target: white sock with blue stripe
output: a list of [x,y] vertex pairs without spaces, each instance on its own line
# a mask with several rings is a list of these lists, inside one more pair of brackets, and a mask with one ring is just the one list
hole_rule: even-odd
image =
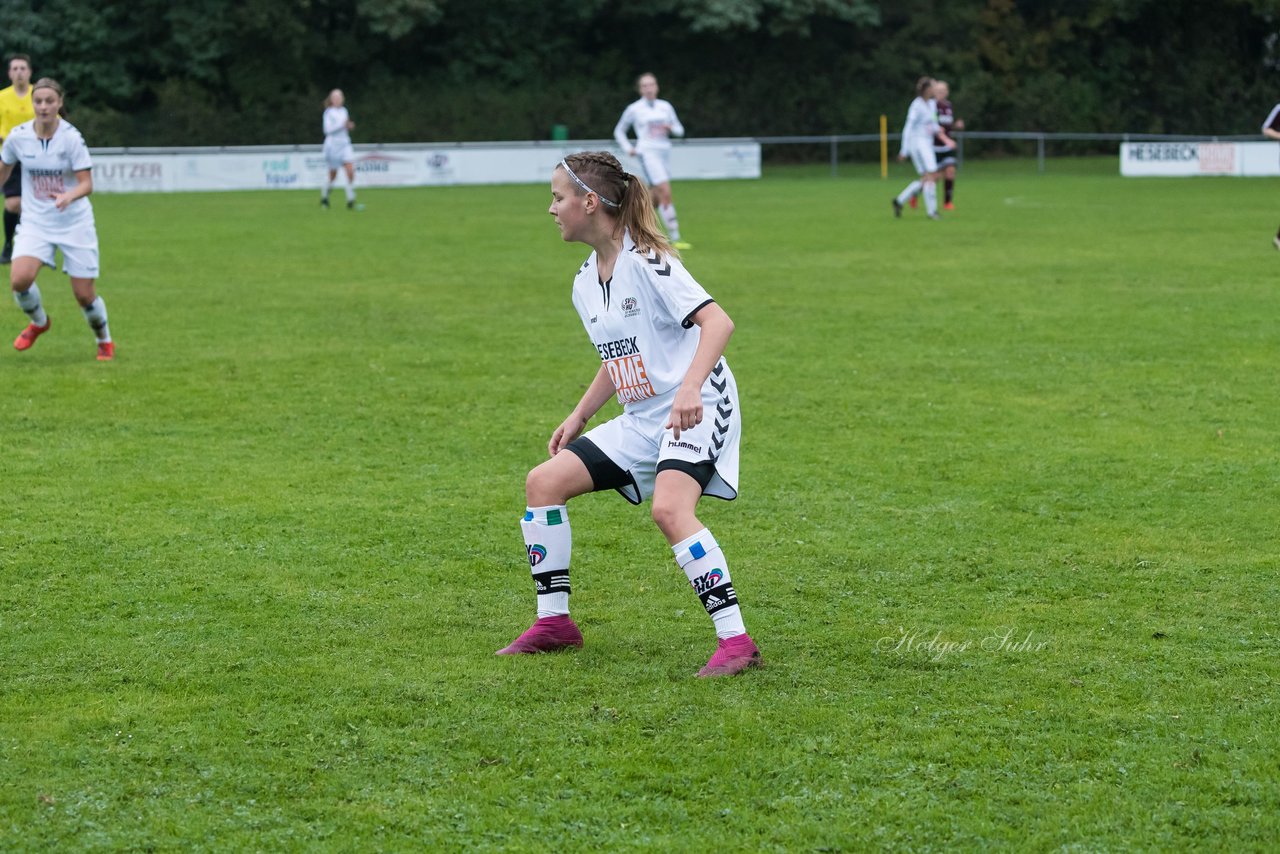
[[571,530],[565,505],[529,508],[521,522],[536,593],[538,618],[569,614],[569,569],[572,547]]
[[707,612],[712,618],[718,639],[726,639],[747,633],[723,553],[714,537],[705,528],[672,547],[677,562],[683,570]]

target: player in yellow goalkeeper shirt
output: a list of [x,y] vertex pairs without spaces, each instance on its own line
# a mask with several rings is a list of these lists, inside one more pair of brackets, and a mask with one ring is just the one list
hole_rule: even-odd
[[[24,54],[15,54],[8,63],[8,75],[13,85],[0,91],[0,144],[14,128],[35,118],[32,102],[30,58]],[[4,197],[4,238],[3,250],[0,254],[0,264],[10,264],[15,230],[20,218],[21,208],[21,167],[16,165],[3,187]]]

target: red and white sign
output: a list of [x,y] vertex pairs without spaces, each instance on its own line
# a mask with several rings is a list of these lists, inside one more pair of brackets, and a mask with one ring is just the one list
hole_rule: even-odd
[[1247,177],[1280,175],[1280,143],[1272,142],[1127,142],[1120,146],[1121,175],[1131,177],[1240,176]]

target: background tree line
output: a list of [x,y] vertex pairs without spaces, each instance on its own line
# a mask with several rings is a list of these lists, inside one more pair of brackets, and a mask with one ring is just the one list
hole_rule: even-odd
[[882,112],[899,124],[919,74],[949,78],[959,110],[974,129],[1231,133],[1254,133],[1280,93],[1271,81],[1280,62],[1280,0],[900,0],[648,0],[640,4],[585,0],[252,0],[5,0],[0,6],[0,46],[32,55],[36,76],[56,76],[67,87],[72,118],[94,146],[318,143],[321,100],[332,86],[346,90],[360,141],[437,141],[547,138],[552,124],[566,124],[575,138],[606,137],[633,92],[636,73],[653,70],[693,136],[872,132]]

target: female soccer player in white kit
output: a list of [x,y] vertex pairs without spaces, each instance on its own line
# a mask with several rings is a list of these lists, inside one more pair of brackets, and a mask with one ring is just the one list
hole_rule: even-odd
[[16,232],[10,278],[16,301],[29,318],[29,326],[14,340],[15,350],[28,350],[51,325],[35,280],[43,264],[55,269],[55,251],[62,250],[64,271],[70,276],[73,293],[97,339],[97,360],[111,361],[115,350],[108,326],[105,304],[95,291],[95,281],[99,273],[99,253],[93,210],[87,197],[93,190],[90,153],[80,132],[58,115],[65,99],[60,83],[44,77],[32,87],[32,102],[36,118],[13,129],[0,149],[0,184],[8,177],[15,164],[22,163],[23,216]]
[[911,103],[902,134],[902,142],[899,160],[904,160],[910,157],[920,177],[907,186],[892,202],[895,216],[900,216],[904,205],[917,192],[923,190],[928,216],[932,219],[938,219],[936,188],[936,181],[939,175],[934,147],[935,138],[950,148],[954,143],[937,122],[934,104],[931,99],[933,80],[923,76],[916,84],[917,97]]
[[345,170],[347,181],[345,192],[348,209],[356,209],[356,195],[354,189],[354,152],[349,131],[355,129],[355,123],[350,120],[343,91],[334,88],[326,99],[322,123],[325,137],[323,151],[328,167],[328,182],[322,190],[321,207],[329,208],[329,195],[339,169]]
[[[677,116],[674,108],[668,101],[657,98],[659,90],[655,75],[646,72],[638,78],[637,85],[641,98],[626,107],[614,130],[614,137],[623,151],[640,159],[653,195],[653,203],[661,216],[669,236],[677,249],[692,248],[681,240],[679,225],[670,187],[670,136],[683,137],[684,129]],[[629,139],[628,133],[633,127],[637,138],[633,146]]]
[[[568,614],[571,533],[566,504],[572,497],[613,488],[635,505],[652,496],[652,517],[672,547],[674,557],[714,623],[718,647],[698,676],[732,675],[761,663],[760,653],[746,630],[722,549],[694,513],[702,494],[729,500],[736,498],[741,425],[735,380],[722,354],[735,326],[725,312],[689,274],[658,228],[643,180],[626,172],[609,152],[586,152],[568,156],[553,170],[551,213],[565,241],[586,243],[594,249],[575,277],[571,299],[602,362],[583,397],[549,438],[549,459],[529,472],[526,483],[527,508],[522,526],[537,599],[537,620],[499,655],[548,652],[582,645],[582,634]],[[624,408],[621,415],[584,433],[588,421],[615,395]]]

